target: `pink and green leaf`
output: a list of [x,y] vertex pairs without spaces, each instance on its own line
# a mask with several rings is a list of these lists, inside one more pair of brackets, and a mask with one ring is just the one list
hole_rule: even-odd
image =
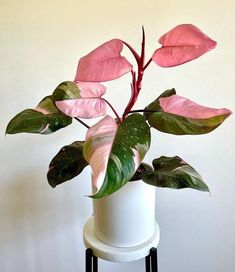
[[169,89],[165,91],[160,95],[152,102],[145,108],[144,116],[145,116],[147,120],[148,118],[151,114],[155,112],[162,111],[162,109],[159,102],[159,99],[164,97],[168,97],[173,95],[177,93],[176,92],[174,88],[171,89]]
[[53,100],[51,96],[48,96],[43,99],[35,109],[27,109],[23,111],[18,114],[11,120],[7,126],[6,131],[7,134],[26,133],[30,133],[49,134],[54,132],[71,124],[73,119],[69,117],[58,111],[54,104]]
[[209,188],[205,183],[202,178],[195,169],[184,161],[178,156],[172,157],[168,157],[162,156],[154,160],[153,159],[153,164],[154,170],[145,171],[141,177],[143,181],[151,185],[159,187],[165,187],[169,188],[178,189],[189,188],[209,192]]
[[146,110],[148,111],[145,115],[150,125],[155,128],[163,132],[179,135],[191,134],[192,135],[203,134],[208,133],[212,131],[222,124],[225,119],[231,114],[231,111],[225,108],[217,109],[202,106],[186,98],[174,94],[167,96],[158,98],[148,106],[147,105]]
[[181,116],[192,119],[197,119],[199,120],[212,118],[218,116],[227,116],[231,114],[231,113],[232,112],[225,108],[217,109],[202,106],[184,97],[177,95],[173,95],[169,97],[164,97],[159,99],[161,108],[162,108],[164,112],[167,112],[172,114]]
[[60,84],[55,90],[53,94],[53,98],[58,109],[66,115],[72,117],[83,118],[88,119],[97,117],[102,116],[106,114],[106,103],[101,97],[105,94],[106,88],[102,85],[98,83],[88,82],[79,82],[77,83],[68,81]]
[[133,66],[120,54],[123,48],[123,42],[118,39],[113,39],[103,44],[91,52],[87,55],[81,58],[79,61],[75,78],[75,81],[101,82],[107,81],[111,80],[116,79],[131,71]]
[[170,31],[165,34],[159,39],[159,43],[162,44],[162,47],[156,50],[152,56],[152,60],[157,64],[162,67],[170,67],[180,65],[184,63],[188,62],[199,57],[207,52],[211,50],[216,47],[216,42],[211,39],[195,26],[190,24],[183,24],[177,26]]
[[87,135],[84,147],[84,156],[91,166],[93,173],[93,183],[97,190],[93,198],[101,198],[111,194],[126,184],[134,175],[149,148],[150,142],[150,129],[142,115],[138,114],[129,115],[118,127],[114,119],[108,116],[104,117],[101,121],[89,129]]
[[105,116],[104,118],[90,128],[87,132],[86,138],[83,150],[84,157],[90,165],[92,169],[93,177],[92,181],[94,186],[97,191],[101,188],[104,179],[108,161],[113,141],[118,127],[114,119],[109,116]]

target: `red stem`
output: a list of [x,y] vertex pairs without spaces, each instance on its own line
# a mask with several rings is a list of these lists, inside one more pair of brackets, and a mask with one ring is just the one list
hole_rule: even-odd
[[142,42],[141,51],[140,66],[142,68],[144,64],[145,56],[145,33],[143,25],[142,28]]
[[137,58],[135,55],[135,53],[138,55],[134,50],[134,49],[129,46],[128,47],[131,51],[136,59],[138,67],[138,76],[136,81],[136,74],[133,70],[132,73],[132,95],[128,104],[124,112],[123,116],[125,116],[131,109],[134,105],[137,99],[142,86],[142,80],[144,72],[144,68],[145,52],[145,34],[143,26],[142,29],[142,41],[141,52],[141,56]]
[[131,52],[135,58],[137,63],[139,62],[140,58],[140,57],[137,52],[132,48],[134,47],[132,47],[127,43],[124,41],[122,41],[124,45],[125,44]]
[[152,58],[149,59],[149,60],[143,68],[143,71],[147,68],[152,61]]
[[106,103],[107,103],[116,116],[120,124],[122,121],[120,117],[116,111],[113,107],[106,99],[102,98],[101,99]]

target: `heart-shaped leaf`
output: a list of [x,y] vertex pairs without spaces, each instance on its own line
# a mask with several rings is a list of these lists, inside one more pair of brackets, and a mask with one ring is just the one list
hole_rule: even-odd
[[108,116],[105,117],[99,122],[88,130],[84,147],[84,156],[91,166],[93,173],[93,183],[97,189],[98,192],[91,197],[95,198],[99,198],[107,196],[111,194],[123,186],[132,178],[145,155],[150,145],[150,129],[142,115],[138,114],[129,115],[118,127],[114,119]]
[[71,124],[73,119],[69,117],[58,111],[54,104],[51,96],[47,96],[38,105],[35,110],[31,109],[27,109],[21,112],[14,117],[9,123],[6,129],[6,133],[9,134],[24,133],[22,132],[28,133],[32,133],[49,134],[54,132]]
[[72,117],[83,118],[88,119],[97,117],[102,116],[106,114],[106,105],[105,101],[100,97],[105,94],[106,88],[102,85],[98,83],[86,82],[81,82],[77,83],[68,81],[60,84],[55,90],[53,94],[53,98],[56,102],[55,103],[58,109],[66,115]]
[[83,154],[83,149],[84,141],[76,141],[69,145],[63,147],[52,160],[49,166],[49,170],[47,174],[47,178],[49,183],[53,188],[62,183],[71,179],[80,174],[83,170],[88,164],[86,160],[84,159]]
[[118,78],[132,70],[132,66],[126,59],[126,58],[121,56],[120,54],[123,48],[123,44],[121,40],[117,39],[113,39],[103,44],[91,52],[87,55],[81,58],[78,64],[76,75],[75,77],[75,81],[102,82],[112,80]]
[[148,106],[147,105],[146,110],[156,110],[156,112],[147,112],[146,118],[151,126],[163,132],[179,135],[183,135],[188,134],[195,135],[208,133],[212,131],[220,125],[231,113],[231,111],[225,108],[217,109],[202,106],[186,98],[174,94],[167,97],[160,97]]
[[159,43],[162,44],[162,47],[156,50],[153,55],[152,58],[155,63],[162,67],[170,67],[179,65],[190,61],[199,57],[210,50],[216,47],[216,42],[211,39],[195,26],[190,24],[183,24],[177,26],[170,31],[165,34],[159,39]]
[[142,174],[142,180],[147,183],[159,187],[166,187],[175,189],[190,188],[202,191],[209,191],[209,189],[195,169],[185,162],[178,156],[173,157],[169,157],[161,156],[161,157],[153,161],[154,171],[147,171]]

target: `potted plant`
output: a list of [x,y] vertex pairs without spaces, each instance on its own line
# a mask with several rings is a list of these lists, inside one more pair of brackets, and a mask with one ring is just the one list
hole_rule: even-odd
[[[74,81],[65,81],[58,85],[52,94],[44,98],[35,109],[26,109],[15,116],[9,123],[6,130],[6,134],[27,133],[38,133],[44,135],[50,134],[71,124],[73,119],[84,125],[87,130],[86,138],[63,147],[51,161],[47,176],[49,184],[54,187],[80,174],[86,166],[90,165],[92,172],[93,193],[95,226],[96,236],[106,243],[116,246],[126,246],[140,244],[150,237],[154,228],[154,207],[155,187],[165,187],[178,189],[185,188],[190,188],[203,191],[209,191],[208,187],[195,169],[178,156],[155,158],[151,166],[143,162],[146,153],[150,147],[151,139],[151,130],[156,129],[162,132],[178,135],[196,135],[208,133],[214,130],[232,113],[227,108],[215,109],[202,106],[184,97],[179,96],[174,89],[170,89],[155,97],[155,100],[141,109],[133,109],[141,90],[144,73],[152,62],[161,67],[171,67],[183,64],[199,57],[215,47],[216,43],[196,27],[190,24],[183,24],[177,26],[162,36],[158,41],[162,46],[156,50],[148,61],[145,60],[145,34],[143,29],[142,37],[141,54],[137,53],[131,45],[119,39],[114,39],[106,42],[79,60]],[[118,113],[108,100],[104,98],[106,87],[101,83],[119,78],[129,72],[131,76],[131,82],[130,99],[122,113]],[[123,46],[127,47],[133,55],[137,65],[137,69],[121,54]],[[95,120],[90,128],[83,120],[98,117],[99,121]],[[106,115],[107,107],[112,108],[113,116]],[[128,214],[135,214],[136,220],[129,218]],[[123,230],[130,232],[125,236]],[[130,241],[125,242],[128,236]]]

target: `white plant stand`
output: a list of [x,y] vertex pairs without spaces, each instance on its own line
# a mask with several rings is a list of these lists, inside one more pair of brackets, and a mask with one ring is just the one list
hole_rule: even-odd
[[157,272],[157,248],[159,241],[160,237],[160,233],[159,228],[156,221],[154,232],[152,236],[149,240],[142,244],[137,246],[129,247],[114,247],[106,244],[97,239],[94,233],[94,227],[93,218],[91,217],[84,226],[83,235],[84,242],[87,249],[86,254],[86,272],[98,272],[98,258],[114,262],[129,262],[143,258],[145,258],[146,268],[146,272]]

